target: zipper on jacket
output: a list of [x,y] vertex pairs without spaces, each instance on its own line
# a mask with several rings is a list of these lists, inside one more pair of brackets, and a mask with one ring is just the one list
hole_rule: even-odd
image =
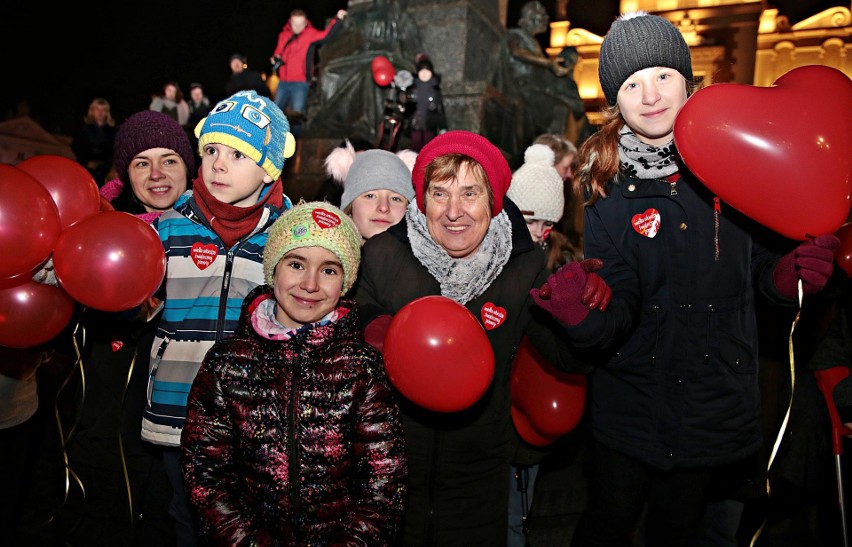
[[154,381],[161,361],[165,351],[170,341],[170,337],[165,337],[159,347],[156,355],[151,364],[151,369],[149,373],[148,386],[147,384],[146,393],[147,405],[149,409],[152,404],[152,398]]
[[720,261],[720,246],[719,235],[720,225],[721,205],[719,197],[714,196],[713,200],[714,208],[714,253],[715,261]]
[[711,318],[711,316],[714,311],[714,307],[711,303],[708,307],[707,322],[705,340],[704,365],[708,365],[710,361],[709,351],[710,345]]
[[[289,487],[292,509],[291,515],[301,515],[301,501],[299,491],[299,479],[298,446],[296,430],[296,426],[299,404],[299,382],[301,365],[299,355],[297,352],[293,365],[290,395],[290,406],[288,418],[288,467]],[[298,530],[297,519],[293,519],[294,531]],[[296,537],[295,544],[299,544],[301,538]]]
[[218,314],[215,340],[218,341],[223,337],[230,283],[234,262],[235,250],[240,249],[241,243],[226,252],[226,261],[220,294]]

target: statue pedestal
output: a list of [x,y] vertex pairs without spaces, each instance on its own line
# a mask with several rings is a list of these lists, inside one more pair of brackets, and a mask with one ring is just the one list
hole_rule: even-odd
[[[499,59],[499,45],[505,31],[500,14],[505,10],[505,1],[499,0],[409,0],[406,10],[416,23],[422,44],[420,51],[428,54],[441,80],[442,94],[449,130],[462,129],[481,134],[498,146],[510,161],[517,154],[521,127],[520,106],[517,101],[502,94],[490,84],[493,71]],[[323,199],[324,192],[321,186],[328,180],[323,167],[323,162],[328,153],[348,135],[344,132],[334,137],[321,131],[313,131],[323,137],[312,136],[310,130],[300,142],[297,151],[298,157],[288,161],[289,169],[285,166],[284,190],[295,201],[302,197],[306,199]],[[360,9],[365,9],[370,2],[365,0],[350,0],[350,9],[356,3]]]

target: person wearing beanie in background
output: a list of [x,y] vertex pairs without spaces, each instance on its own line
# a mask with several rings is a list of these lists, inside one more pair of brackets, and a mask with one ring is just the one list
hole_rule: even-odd
[[136,215],[150,223],[173,206],[177,200],[191,185],[191,180],[195,173],[195,156],[189,139],[183,128],[172,118],[160,112],[148,110],[135,113],[119,126],[114,146],[114,168],[118,178],[107,182],[100,190],[100,195],[112,204],[115,209]]
[[[572,282],[556,273],[548,281],[551,291],[547,301],[534,289],[535,302],[566,324],[565,333],[579,346],[602,348],[600,361],[588,378],[587,420],[594,440],[588,504],[572,539],[572,547],[629,545],[645,508],[644,545],[685,546],[694,542],[707,503],[716,499],[727,500],[757,466],[756,457],[762,441],[759,414],[757,326],[754,303],[758,296],[776,305],[795,305],[799,280],[806,296],[822,290],[832,270],[833,250],[840,243],[832,234],[805,241],[783,258],[768,251],[753,238],[759,227],[720,201],[681,164],[674,145],[673,128],[676,115],[694,90],[690,50],[676,27],[662,17],[636,12],[615,19],[600,48],[599,78],[608,104],[602,127],[580,147],[575,178],[576,188],[585,195],[584,256],[603,259],[602,277],[612,288],[612,301],[605,313],[594,314],[582,324],[570,326],[570,308],[562,301],[562,290]],[[735,530],[740,516],[734,514],[731,525]]]
[[421,52],[417,57],[416,61],[414,87],[412,99],[417,103],[411,124],[411,146],[413,150],[418,151],[439,133],[447,130],[447,124],[442,93],[440,86],[441,80],[440,75],[436,74],[432,63],[428,55]]
[[[525,150],[523,165],[515,171],[506,196],[516,204],[524,217],[528,231],[534,243],[543,249],[547,256],[546,267],[551,273],[566,263],[578,260],[581,258],[574,256],[565,236],[553,229],[562,216],[564,207],[563,181],[555,166],[555,154],[551,148],[543,144],[533,144]],[[535,486],[541,461],[552,452],[553,446],[539,447],[527,444],[517,433],[514,437],[512,465],[510,476],[509,528],[507,545],[522,547],[527,543],[525,525],[535,494]]]
[[[585,372],[587,365],[572,354],[557,323],[545,313],[534,316],[535,307],[527,290],[544,282],[548,275],[544,253],[531,241],[521,213],[510,199],[504,199],[512,175],[504,155],[489,140],[473,132],[454,130],[435,137],[419,152],[412,175],[416,199],[407,206],[405,220],[370,238],[364,245],[360,276],[354,297],[360,303],[366,341],[381,349],[392,316],[420,297],[439,295],[465,306],[482,324],[494,355],[494,378],[482,398],[467,409],[452,413],[435,412],[403,399],[401,405],[409,472],[408,494],[403,523],[402,544],[439,546],[504,545],[506,540],[511,441],[509,382],[511,362],[522,337],[525,333],[554,366],[566,371]],[[579,263],[575,319],[579,322],[605,305],[609,290],[594,273],[579,275],[584,268]],[[589,294],[585,303],[581,301],[585,287]]]
[[408,205],[414,197],[414,188],[411,181],[411,170],[397,154],[382,149],[370,149],[357,154],[348,171],[344,183],[344,191],[341,198],[341,207],[347,215],[351,216],[364,242],[402,220]]
[[398,405],[384,370],[381,354],[362,340],[356,301],[340,299],[355,282],[360,262],[360,237],[353,222],[339,209],[325,202],[302,202],[282,214],[270,230],[263,260],[264,283],[246,296],[235,336],[216,343],[206,356],[190,391],[182,442],[183,470],[191,501],[199,516],[201,537],[211,544],[396,546],[406,489],[405,449]]
[[194,545],[196,538],[179,465],[179,447],[189,390],[203,357],[215,342],[231,335],[236,327],[243,299],[253,289],[264,282],[261,261],[269,229],[280,214],[292,205],[284,194],[281,175],[285,160],[293,154],[295,146],[287,118],[272,101],[252,91],[240,91],[218,103],[197,127],[201,167],[192,189],[180,197],[173,208],[153,222],[165,249],[167,264],[164,284],[165,306],[152,347],[148,395],[142,422],[142,439],[164,447],[164,462],[175,492],[170,512],[178,523],[178,545]]
[[[160,447],[143,443],[140,434],[148,377],[149,356],[162,308],[162,294],[156,294],[137,309],[118,313],[85,308],[74,322],[85,332],[85,343],[80,350],[86,382],[74,377],[71,389],[76,391],[75,433],[65,447],[69,469],[73,469],[85,491],[82,496],[72,489],[56,519],[56,540],[76,544],[99,544],[106,537],[126,540],[132,543],[173,542],[174,525],[167,512],[172,490],[165,471]],[[118,178],[106,182],[99,190],[101,198],[116,210],[132,214],[150,224],[170,208],[187,189],[195,169],[195,160],[188,136],[176,120],[161,112],[146,110],[133,114],[119,126],[114,143],[113,168]]]
[[533,144],[544,144],[553,150],[555,157],[554,166],[563,181],[564,212],[560,221],[554,226],[554,230],[566,236],[566,243],[571,247],[571,252],[575,257],[582,258],[582,205],[573,188],[573,171],[574,163],[577,153],[577,147],[562,135],[551,133],[545,133],[538,136],[533,140]]

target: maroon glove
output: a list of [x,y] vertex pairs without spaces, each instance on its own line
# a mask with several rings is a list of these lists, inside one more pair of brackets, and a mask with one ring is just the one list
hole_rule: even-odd
[[611,300],[611,290],[599,276],[593,272],[601,268],[603,264],[600,259],[589,259],[582,262],[573,262],[565,265],[549,277],[546,283],[540,288],[531,288],[530,293],[537,305],[547,311],[561,322],[571,326],[577,325],[585,319],[591,309],[599,309],[603,312]]
[[791,252],[781,258],[773,271],[773,279],[776,288],[781,295],[794,300],[798,298],[798,280],[802,279],[803,295],[815,294],[824,288],[833,271],[834,251],[841,245],[839,240],[834,234],[824,234],[802,243]]
[[364,338],[366,342],[378,350],[383,352],[383,346],[386,334],[392,319],[392,315],[385,314],[377,317],[366,326],[364,332]]

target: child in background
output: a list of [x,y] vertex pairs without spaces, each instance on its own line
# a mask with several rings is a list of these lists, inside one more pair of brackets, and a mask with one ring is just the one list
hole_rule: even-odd
[[360,262],[360,237],[354,224],[341,210],[325,202],[303,202],[283,214],[270,230],[263,263],[266,285],[254,289],[244,301],[238,329],[233,337],[216,343],[206,357],[192,387],[182,441],[184,475],[192,503],[200,517],[200,536],[214,544],[291,545],[395,545],[405,496],[406,464],[402,429],[397,405],[384,372],[381,353],[365,343],[357,325],[358,303],[340,299],[355,282]]
[[262,258],[268,230],[280,214],[292,205],[283,192],[281,174],[285,160],[293,154],[295,146],[287,118],[272,101],[252,91],[241,91],[218,103],[196,129],[201,159],[200,177],[193,182],[193,190],[180,197],[173,208],[162,215],[154,223],[164,247],[166,256],[165,306],[152,349],[147,401],[142,422],[142,440],[164,446],[164,463],[174,490],[170,513],[178,521],[178,545],[195,545],[195,533],[178,462],[180,438],[185,416],[187,396],[203,357],[216,341],[231,335],[236,327],[243,299],[252,289],[263,283]]
[[533,144],[525,150],[524,163],[514,174],[507,195],[519,208],[524,217],[533,242],[542,247],[547,254],[547,268],[553,272],[564,263],[583,259],[575,254],[565,235],[553,229],[563,215],[565,204],[562,179],[555,167],[555,155],[551,148],[543,144]]

